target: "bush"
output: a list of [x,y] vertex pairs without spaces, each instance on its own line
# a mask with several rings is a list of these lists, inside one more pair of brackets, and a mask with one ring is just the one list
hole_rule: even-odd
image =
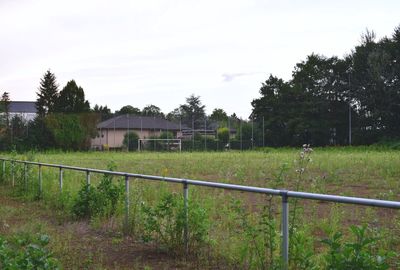
[[230,133],[228,128],[224,127],[225,128],[219,128],[217,131],[217,135],[218,139],[222,144],[226,145],[228,143],[229,139]]
[[132,132],[128,132],[124,135],[123,144],[126,149],[128,149],[128,151],[133,151],[137,150],[138,146],[138,141],[139,137],[137,134],[137,133],[130,131]]
[[[88,184],[84,183],[78,193],[78,196],[72,208],[72,211],[75,216],[79,218],[83,218],[85,217],[90,218],[96,216],[106,216],[110,217],[116,213],[118,203],[122,197],[124,190],[123,185],[117,185],[112,182],[114,176],[108,175],[104,175],[100,183],[96,188]],[[113,170],[115,165],[109,165],[109,170]]]
[[[154,206],[150,206],[142,205],[144,219],[143,223],[144,227],[143,240],[147,242],[150,241],[155,241],[159,243],[164,247],[176,254],[180,254],[184,252],[184,238],[183,233],[185,225],[185,212],[183,204],[183,198],[176,194],[168,193],[163,195],[160,201]],[[191,201],[188,208],[189,246],[191,253],[200,251],[203,246],[207,243],[207,236],[209,225],[207,211],[194,201]]]
[[378,239],[366,236],[368,231],[366,226],[351,226],[350,229],[352,234],[355,238],[354,242],[343,243],[342,238],[342,233],[336,232],[330,239],[326,239],[322,241],[324,244],[328,245],[329,249],[328,253],[325,257],[326,263],[327,264],[326,269],[333,270],[361,269],[368,270],[382,270],[389,269],[388,259],[394,256],[394,254],[389,252],[374,252],[376,249],[377,240]]
[[174,136],[172,132],[163,131],[163,133],[162,131],[158,137],[160,139],[174,139]]

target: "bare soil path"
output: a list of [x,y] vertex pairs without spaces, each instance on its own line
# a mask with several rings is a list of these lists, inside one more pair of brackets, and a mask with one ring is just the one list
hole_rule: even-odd
[[48,234],[51,238],[50,249],[54,252],[54,256],[60,260],[64,269],[197,269],[202,268],[194,261],[187,261],[182,258],[175,258],[161,251],[152,245],[143,243],[129,237],[124,236],[120,233],[115,233],[101,229],[96,229],[85,221],[73,221],[63,218],[62,214],[46,208],[41,202],[25,202],[21,199],[12,197],[8,194],[3,186],[0,186],[0,235],[7,236],[17,233],[43,233]]

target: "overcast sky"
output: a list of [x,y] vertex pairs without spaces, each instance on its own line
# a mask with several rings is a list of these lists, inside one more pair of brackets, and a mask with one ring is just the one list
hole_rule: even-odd
[[61,89],[72,78],[84,89],[87,98],[91,104],[108,105],[113,111],[127,104],[141,108],[148,104],[158,105],[165,114],[182,104],[190,94],[200,95],[208,114],[217,107],[246,118],[250,115],[252,99],[259,97],[259,89],[270,73],[288,80],[295,64],[313,52],[329,56],[343,56],[359,43],[361,35],[367,28],[376,32],[378,37],[392,34],[394,28],[400,24],[400,0],[381,0],[334,0],[271,1],[243,0],[176,0],[105,1],[69,0],[0,0],[0,91],[10,92],[11,100],[35,100],[40,79],[48,68],[55,74]]

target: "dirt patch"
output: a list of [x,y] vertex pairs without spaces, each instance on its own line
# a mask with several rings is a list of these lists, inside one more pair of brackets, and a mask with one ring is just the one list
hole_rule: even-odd
[[0,191],[0,234],[7,235],[20,231],[26,231],[48,233],[51,237],[51,248],[55,255],[62,263],[64,269],[204,269],[209,267],[200,266],[201,264],[195,259],[176,258],[158,248],[154,245],[140,242],[131,237],[124,236],[119,233],[110,233],[111,230],[95,229],[86,221],[68,221],[62,222],[39,202],[33,202],[25,203],[19,200],[6,195],[4,191]]

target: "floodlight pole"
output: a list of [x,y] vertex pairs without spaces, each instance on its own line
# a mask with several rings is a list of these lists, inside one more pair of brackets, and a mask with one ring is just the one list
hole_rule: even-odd
[[129,122],[130,118],[129,120],[129,114],[127,114],[127,130],[128,128],[127,137],[128,141],[127,143],[128,147],[127,151],[128,150],[129,153],[130,143],[130,136],[129,132],[130,128],[130,122],[129,124],[130,120]]
[[263,129],[262,135],[263,133],[263,147],[265,147],[265,128],[264,115],[263,117],[263,124],[262,127],[263,125],[262,131]]
[[[349,141],[349,145],[352,145],[352,111],[350,95],[349,94]],[[348,73],[349,87],[349,93],[350,94],[351,88],[351,84],[350,73]]]
[[204,118],[204,137],[205,151],[207,151],[207,133],[206,122],[206,118]]

